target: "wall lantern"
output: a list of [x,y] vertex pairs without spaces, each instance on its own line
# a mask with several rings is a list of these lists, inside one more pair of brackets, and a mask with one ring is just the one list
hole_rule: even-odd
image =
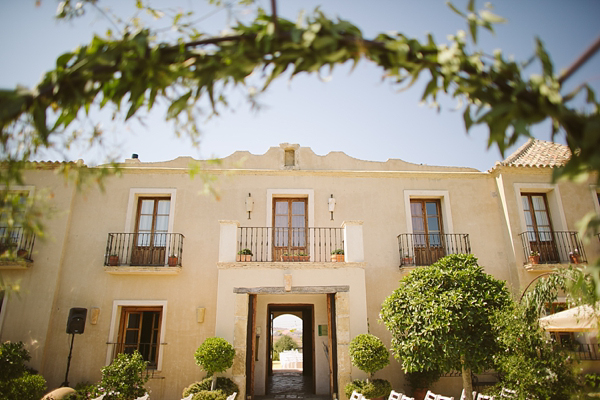
[[333,196],[333,194],[331,194],[331,196],[328,200],[328,208],[331,215],[331,220],[334,220],[333,214],[335,209],[336,201],[336,200]]
[[248,196],[249,197],[245,200],[246,212],[248,212],[248,218],[250,221],[251,217],[251,213],[253,210],[253,205],[254,203],[250,193],[249,192]]

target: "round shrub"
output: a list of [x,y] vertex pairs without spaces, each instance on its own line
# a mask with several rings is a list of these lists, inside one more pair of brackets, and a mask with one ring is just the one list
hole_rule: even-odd
[[208,390],[205,390],[198,392],[193,395],[192,400],[226,400],[227,396],[222,390],[216,390],[212,391]]
[[369,381],[359,380],[355,380],[345,386],[345,393],[348,398],[350,398],[354,390],[361,394],[368,399],[373,399],[378,397],[382,397],[387,398],[389,395],[392,389],[391,383],[386,380],[380,379],[376,379]]
[[[196,382],[185,388],[182,394],[182,397],[186,397],[193,393],[198,393],[204,391],[210,391],[212,379],[211,378],[207,378],[201,381]],[[239,388],[231,379],[224,377],[218,377],[217,380],[216,389],[222,391],[227,397],[235,392],[239,393]]]
[[224,339],[216,337],[212,337],[205,340],[201,346],[196,350],[195,355],[196,362],[201,368],[207,372],[209,376],[217,372],[223,372],[232,366],[235,353],[233,346]]
[[132,354],[118,354],[111,364],[102,368],[102,378],[98,388],[99,392],[107,394],[104,400],[128,400],[143,396],[146,392],[145,385],[149,378],[146,372],[147,362],[143,360],[142,356],[137,350]]
[[361,370],[371,375],[383,368],[389,364],[389,352],[381,340],[377,337],[371,334],[360,334],[351,341],[349,347],[349,353],[351,358],[352,364]]

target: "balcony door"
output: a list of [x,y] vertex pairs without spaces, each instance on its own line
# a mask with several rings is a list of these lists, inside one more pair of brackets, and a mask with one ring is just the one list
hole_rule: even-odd
[[430,265],[445,256],[445,251],[442,220],[440,199],[412,199],[410,204],[414,241],[413,245],[414,249],[415,265]]
[[165,265],[168,226],[169,222],[170,198],[161,197],[159,198],[144,198],[139,198],[138,205],[138,210],[132,255],[131,260],[131,265]]
[[531,252],[539,252],[541,263],[550,263],[559,262],[559,256],[554,239],[554,235],[549,213],[547,199],[545,193],[522,193],[522,201],[524,212],[526,225],[527,237]]
[[273,198],[273,261],[282,261],[284,256],[295,256],[291,258],[285,258],[286,261],[307,261],[300,258],[301,255],[308,255],[307,242],[307,199],[303,198]]

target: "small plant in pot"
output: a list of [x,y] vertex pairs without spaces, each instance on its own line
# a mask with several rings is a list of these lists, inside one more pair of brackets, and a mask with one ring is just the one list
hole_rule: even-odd
[[529,263],[532,264],[539,264],[540,260],[540,254],[539,252],[534,250],[533,252],[532,250],[529,256]]
[[412,392],[412,396],[417,400],[423,400],[427,391],[433,383],[439,380],[441,376],[441,372],[434,370],[424,370],[420,371],[414,371],[405,373],[405,377]]
[[334,262],[344,262],[344,249],[340,248],[336,249],[331,252],[331,261]]
[[412,265],[413,263],[413,256],[412,258],[408,252],[406,253],[404,253],[402,260],[402,265]]
[[577,264],[581,263],[581,257],[577,248],[573,251],[569,253],[570,260],[573,264]]
[[252,252],[249,248],[245,248],[240,250],[239,249],[236,260],[239,262],[248,262],[252,260],[253,253]]
[[119,263],[119,258],[118,254],[114,253],[112,254],[110,254],[108,260],[108,265],[113,266],[117,266]]
[[170,254],[168,258],[168,265],[171,266],[177,266],[178,264],[178,256],[174,254]]
[[369,375],[366,380],[355,380],[345,386],[344,390],[347,397],[351,397],[353,391],[360,393],[367,399],[383,398],[387,398],[392,389],[391,385],[387,380],[379,379],[373,379],[374,374],[389,364],[389,352],[381,340],[375,336],[370,334],[360,334],[351,341],[349,347],[349,352],[352,364]]

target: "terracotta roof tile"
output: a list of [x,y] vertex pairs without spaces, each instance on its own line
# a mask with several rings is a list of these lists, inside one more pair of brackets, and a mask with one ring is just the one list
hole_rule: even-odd
[[564,165],[571,158],[571,152],[568,146],[556,143],[534,139],[531,139],[503,161],[499,165],[508,166],[550,167],[556,167]]

